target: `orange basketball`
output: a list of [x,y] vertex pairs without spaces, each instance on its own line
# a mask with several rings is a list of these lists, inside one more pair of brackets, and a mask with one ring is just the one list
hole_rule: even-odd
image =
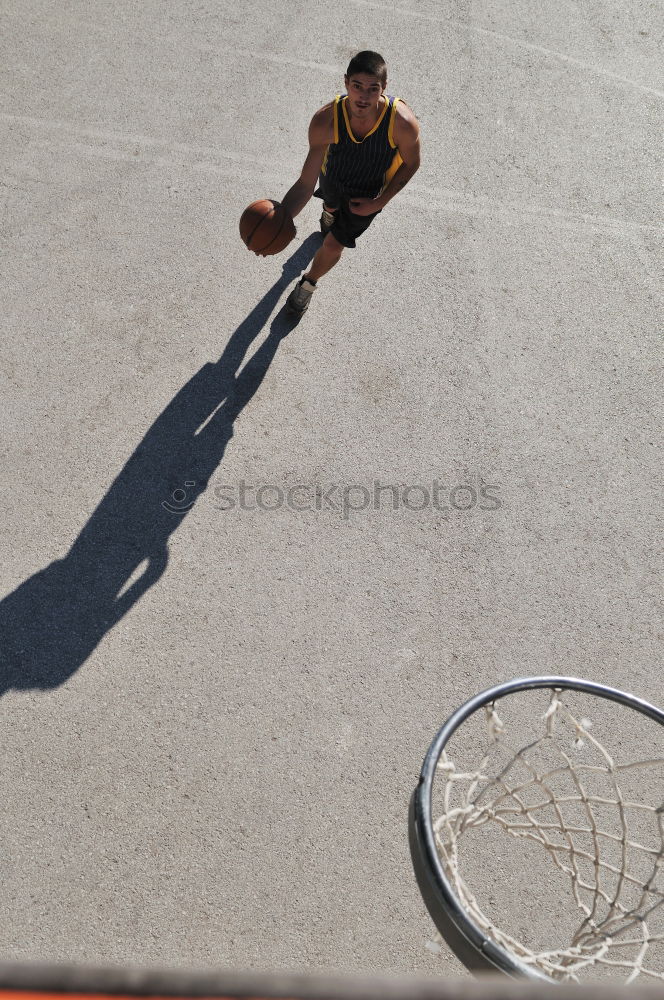
[[283,208],[279,202],[267,199],[262,199],[254,202],[247,207],[242,214],[239,226],[241,236],[246,246],[256,254],[271,255],[279,253],[289,244],[296,234],[296,229],[292,218]]

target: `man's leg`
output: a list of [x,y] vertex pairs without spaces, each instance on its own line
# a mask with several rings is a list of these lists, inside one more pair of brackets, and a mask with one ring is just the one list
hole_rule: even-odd
[[333,267],[341,257],[344,247],[331,233],[328,233],[319,249],[314,257],[308,273],[303,276],[313,282],[317,281]]
[[316,282],[333,267],[341,257],[344,247],[332,234],[328,233],[319,249],[314,257],[309,271],[302,277],[289,296],[286,304],[288,312],[300,316],[305,312],[309,305],[311,297],[316,287]]
[[323,208],[320,220],[320,226],[323,237],[329,232],[334,222],[339,207],[341,194],[336,185],[332,182],[321,172],[319,176],[319,186],[314,195],[321,198],[323,202]]
[[330,230],[335,222],[335,217],[338,207],[330,207],[324,200],[323,209],[320,220],[320,225],[321,231],[324,237]]

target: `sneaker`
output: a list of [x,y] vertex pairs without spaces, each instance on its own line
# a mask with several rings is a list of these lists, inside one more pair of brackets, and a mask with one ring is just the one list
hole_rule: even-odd
[[320,219],[320,224],[321,234],[326,235],[329,231],[334,223],[335,217],[334,213],[329,212],[324,207]]
[[288,313],[300,316],[306,311],[309,305],[311,297],[316,288],[316,283],[310,281],[304,277],[302,277],[291,292],[286,302],[286,308]]

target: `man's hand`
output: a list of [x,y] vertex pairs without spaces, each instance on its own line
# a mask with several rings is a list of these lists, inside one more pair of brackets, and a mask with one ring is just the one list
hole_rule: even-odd
[[350,209],[352,213],[362,216],[367,216],[376,213],[382,209],[384,205],[380,197],[375,198],[350,198],[349,203]]

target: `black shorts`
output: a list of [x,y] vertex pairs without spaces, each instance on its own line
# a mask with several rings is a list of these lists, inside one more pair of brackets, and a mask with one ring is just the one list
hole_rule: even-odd
[[329,231],[345,248],[355,248],[357,238],[369,227],[380,211],[365,216],[356,214],[351,211],[349,203],[351,197],[359,197],[344,193],[321,173],[319,177],[319,187],[314,193],[315,197],[321,198],[327,207],[338,209],[334,214],[334,223]]

